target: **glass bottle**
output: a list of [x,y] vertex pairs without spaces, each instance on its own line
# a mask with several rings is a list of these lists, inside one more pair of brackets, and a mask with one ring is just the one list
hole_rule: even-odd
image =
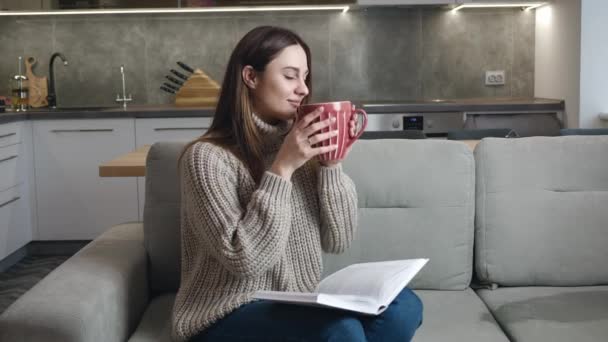
[[13,110],[18,111],[26,111],[28,107],[29,93],[29,84],[28,79],[22,72],[22,58],[23,57],[19,56],[18,69],[18,74],[12,78],[10,87],[11,93],[11,102]]
[[14,111],[26,111],[28,106],[29,92],[28,80],[26,76],[22,75],[15,75],[12,80],[11,89],[11,103]]

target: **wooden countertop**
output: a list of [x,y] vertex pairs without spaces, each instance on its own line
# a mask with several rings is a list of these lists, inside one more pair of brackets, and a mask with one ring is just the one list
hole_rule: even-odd
[[147,155],[151,146],[149,145],[145,145],[135,150],[104,163],[99,166],[99,177],[136,177],[145,176],[145,164]]
[[[105,162],[99,166],[99,177],[141,177],[145,176],[145,168],[146,158],[151,145],[145,145],[131,152],[127,153],[107,162]],[[472,152],[480,140],[462,140],[461,142],[465,143]]]

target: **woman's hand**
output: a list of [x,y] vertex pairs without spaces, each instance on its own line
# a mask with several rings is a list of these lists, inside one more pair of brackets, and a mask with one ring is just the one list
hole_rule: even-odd
[[296,122],[286,137],[270,169],[270,171],[286,179],[290,179],[292,174],[300,167],[312,158],[320,154],[326,153],[337,149],[337,145],[333,145],[313,147],[314,145],[334,137],[338,134],[337,130],[321,133],[316,133],[329,126],[336,118],[332,118],[314,123],[312,122],[318,118],[323,111],[322,106],[314,111],[305,115],[300,121]]
[[[357,129],[358,117],[357,113],[354,113],[350,121],[349,122],[349,133],[351,138],[355,137],[357,133]],[[332,160],[330,161],[320,161],[320,164],[324,166],[331,166],[339,164],[341,160]],[[351,149],[352,145],[347,148],[345,152],[344,157],[342,160],[345,159],[349,153]]]

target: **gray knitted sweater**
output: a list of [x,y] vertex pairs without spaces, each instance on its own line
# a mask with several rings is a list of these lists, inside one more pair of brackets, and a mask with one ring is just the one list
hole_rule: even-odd
[[[341,165],[325,167],[311,161],[294,172],[290,181],[267,171],[257,186],[244,164],[228,151],[211,143],[195,143],[185,154],[181,166],[181,256],[181,283],[172,312],[173,338],[180,341],[187,340],[242,305],[252,301],[251,295],[258,290],[299,291],[307,292],[315,289],[322,273],[322,250],[332,253],[340,253],[350,246],[357,223],[357,197],[354,183],[342,170]],[[258,128],[266,135],[266,169],[270,168],[288,125],[272,126],[257,119]]]

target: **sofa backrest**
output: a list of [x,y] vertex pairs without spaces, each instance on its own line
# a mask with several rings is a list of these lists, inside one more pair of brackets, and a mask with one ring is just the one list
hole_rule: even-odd
[[473,154],[466,145],[460,142],[435,140],[362,140],[355,144],[349,156],[343,163],[344,170],[353,180],[357,188],[359,207],[359,220],[358,231],[351,247],[342,255],[324,255],[324,275],[329,274],[351,263],[414,258],[430,258],[429,262],[411,284],[415,288],[456,290],[469,287],[473,268],[474,206],[474,161]]
[[594,136],[571,136],[567,137],[535,137],[515,139],[502,139],[488,138],[481,141],[475,149],[476,169],[476,272],[481,281],[506,286],[575,286],[607,284],[608,238],[608,137]]
[[149,261],[148,275],[150,280],[150,289],[155,293],[174,292],[179,288],[181,252],[180,225],[180,186],[177,171],[177,160],[186,143],[182,142],[161,142],[152,145],[148,154],[146,164],[146,194],[143,219],[144,223],[144,239]]
[[[357,187],[359,206],[359,227],[356,239],[344,255],[324,255],[325,275],[350,264],[360,262],[425,257],[431,259],[411,285],[416,288],[441,289],[464,289],[469,285],[473,268],[474,188],[474,160],[472,152],[462,143],[453,141],[411,140],[373,140],[357,142],[344,164],[344,170],[354,181]],[[177,173],[177,157],[185,145],[181,142],[161,142],[153,145],[148,153],[146,172],[146,195],[144,213],[145,244],[149,255],[149,273],[151,290],[155,292],[170,292],[178,290],[180,267],[180,194]]]

